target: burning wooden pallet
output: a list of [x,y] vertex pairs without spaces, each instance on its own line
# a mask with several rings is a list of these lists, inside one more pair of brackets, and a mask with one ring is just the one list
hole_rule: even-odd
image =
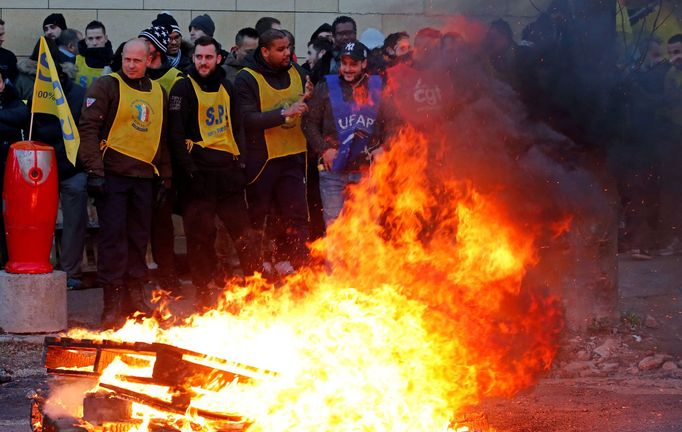
[[[36,394],[32,401],[32,422],[34,431],[49,432],[81,431],[128,431],[141,422],[132,418],[134,404],[139,404],[168,414],[169,419],[187,413],[198,388],[208,391],[226,386],[249,383],[275,374],[269,371],[161,343],[132,343],[47,337],[45,341],[44,363],[49,375],[55,379],[78,380],[99,380],[105,370],[116,360],[134,367],[152,369],[151,376],[117,375],[121,385],[102,382],[96,383],[96,391],[86,393],[82,402],[82,418],[71,417],[53,418],[46,414],[46,398]],[[245,431],[251,424],[238,414],[193,408],[192,413],[210,424],[211,430],[220,431]],[[160,419],[148,427],[150,431],[176,431],[171,422]],[[151,388],[162,389],[164,394],[171,395],[167,399],[151,396]]]

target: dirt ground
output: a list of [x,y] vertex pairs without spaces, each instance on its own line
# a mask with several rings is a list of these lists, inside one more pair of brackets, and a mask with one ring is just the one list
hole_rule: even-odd
[[[551,369],[535,385],[510,399],[486,401],[476,410],[484,415],[491,429],[500,432],[682,432],[682,262],[682,255],[643,261],[621,258],[619,276],[621,321],[617,324],[592,329],[583,334],[564,334],[561,349]],[[42,365],[42,336],[22,337],[0,334],[0,432],[29,432],[29,402],[25,396],[36,388],[44,388],[47,378]],[[101,303],[101,292],[97,289],[69,292],[69,320],[73,323],[96,323]]]

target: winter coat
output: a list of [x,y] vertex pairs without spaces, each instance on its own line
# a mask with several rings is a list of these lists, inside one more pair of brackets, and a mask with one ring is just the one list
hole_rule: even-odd
[[[118,80],[110,76],[106,76],[97,80],[87,89],[85,102],[83,106],[79,123],[79,130],[81,141],[78,156],[81,161],[86,172],[102,176],[106,173],[122,176],[131,177],[151,178],[155,175],[153,167],[149,164],[116,151],[110,148],[103,154],[100,148],[100,142],[108,137],[110,130],[115,118],[120,98]],[[164,114],[160,143],[155,157],[153,161],[162,178],[171,178],[170,158],[166,142],[166,118]],[[131,88],[142,91],[151,91],[152,84],[149,78],[131,79],[120,72],[121,77]],[[163,89],[164,97],[164,112],[167,112],[167,98]]]
[[[266,112],[261,112],[259,87],[255,78],[247,70],[242,70],[237,75],[235,82],[237,110],[237,123],[243,130],[247,159],[263,161],[267,160],[267,150],[264,133],[268,129],[279,126],[285,123],[285,119],[281,114],[281,110],[273,110]],[[307,73],[299,66],[292,62],[289,67],[278,70],[272,69],[265,61],[258,50],[246,57],[245,66],[262,74],[270,86],[279,90],[290,87],[289,68],[294,67],[300,74],[302,83],[306,82]],[[299,91],[303,92],[303,88]]]
[[[194,145],[189,153],[184,140],[189,139],[196,143],[202,140],[198,122],[198,100],[192,84],[189,78],[184,78],[175,83],[171,91],[169,102],[167,140],[176,172],[180,171],[187,176],[198,170],[217,170],[229,168],[239,169],[239,162],[229,153]],[[234,126],[235,99],[232,84],[226,79],[224,70],[218,67],[214,73],[206,78],[201,78],[193,66],[191,66],[188,73],[197,83],[202,90],[209,92],[217,92],[221,85],[225,88],[230,98],[231,121]]]
[[14,143],[22,140],[22,131],[27,129],[30,116],[30,110],[21,100],[15,88],[10,84],[6,84],[5,89],[0,95],[0,161],[2,165],[6,162],[9,146]]

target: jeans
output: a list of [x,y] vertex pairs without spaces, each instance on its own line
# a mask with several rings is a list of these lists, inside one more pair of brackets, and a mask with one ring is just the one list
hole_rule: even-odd
[[327,227],[338,217],[343,207],[346,197],[346,189],[349,184],[354,184],[359,182],[362,176],[361,172],[346,172],[320,171],[320,190],[322,201],[324,221]]
[[67,274],[67,278],[81,278],[81,267],[85,242],[87,223],[87,205],[88,197],[86,188],[87,180],[87,174],[82,172],[59,182],[63,219],[60,251],[60,266]]

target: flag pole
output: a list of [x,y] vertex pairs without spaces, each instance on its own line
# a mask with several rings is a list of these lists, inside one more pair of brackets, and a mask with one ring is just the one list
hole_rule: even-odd
[[30,126],[29,131],[28,140],[31,141],[33,127],[34,119],[34,114],[32,110],[31,113]]

